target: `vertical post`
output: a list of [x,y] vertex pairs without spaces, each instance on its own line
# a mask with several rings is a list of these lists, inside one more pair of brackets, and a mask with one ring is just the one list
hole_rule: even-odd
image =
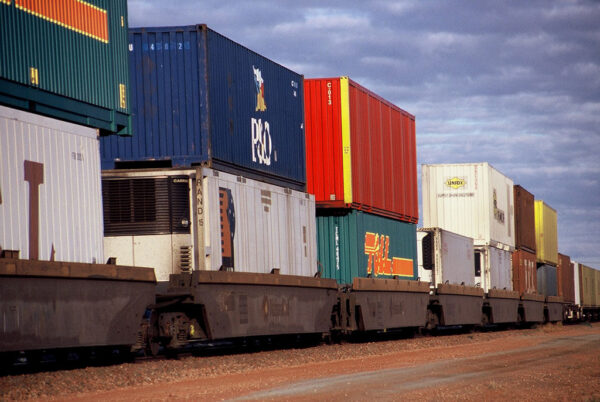
[[25,181],[29,182],[29,259],[36,260],[39,258],[39,185],[43,183],[43,164],[26,160],[24,162],[24,175]]

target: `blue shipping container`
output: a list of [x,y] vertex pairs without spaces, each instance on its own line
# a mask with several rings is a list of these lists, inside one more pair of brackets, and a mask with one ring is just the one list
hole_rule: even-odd
[[156,166],[188,166],[200,164],[302,190],[305,185],[303,82],[302,76],[254,52],[202,25],[159,28],[134,28],[129,31],[131,106],[135,137],[101,138],[102,169]]

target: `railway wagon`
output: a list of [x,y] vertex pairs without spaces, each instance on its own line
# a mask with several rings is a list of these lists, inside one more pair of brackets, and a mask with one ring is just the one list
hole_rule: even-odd
[[110,350],[117,348],[126,355],[138,342],[138,336],[146,309],[155,302],[155,279],[153,269],[100,264],[24,260],[15,258],[17,253],[4,250],[4,258],[0,258],[0,314],[3,323],[0,327],[0,358],[5,364],[14,361],[15,354],[25,351],[54,350],[58,353],[89,348]]

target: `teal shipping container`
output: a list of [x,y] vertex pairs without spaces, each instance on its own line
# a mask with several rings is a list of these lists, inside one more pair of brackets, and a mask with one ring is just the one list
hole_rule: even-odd
[[0,0],[0,104],[99,129],[101,134],[130,134],[128,46],[127,0]]
[[317,214],[317,242],[319,267],[322,277],[336,279],[339,284],[351,284],[354,277],[394,278],[413,280],[417,278],[416,224],[391,219],[356,210],[344,210],[318,209]]

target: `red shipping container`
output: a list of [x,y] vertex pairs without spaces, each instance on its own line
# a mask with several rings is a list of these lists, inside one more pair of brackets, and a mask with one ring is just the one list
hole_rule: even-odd
[[535,211],[534,195],[519,185],[514,185],[514,200],[515,242],[515,247],[518,249],[524,249],[531,252],[536,253]]
[[315,196],[318,207],[352,208],[413,223],[418,223],[418,200],[415,125],[415,117],[385,100],[346,77],[322,79],[308,79],[304,80],[305,100],[307,186],[307,191]]
[[563,297],[563,301],[570,303],[575,303],[575,294],[574,271],[574,264],[571,262],[570,257],[559,253],[558,256],[557,273],[558,291],[558,295]]
[[525,293],[537,293],[537,265],[536,254],[534,254],[524,250],[516,250],[512,256],[513,280],[513,290],[518,291],[520,294]]

